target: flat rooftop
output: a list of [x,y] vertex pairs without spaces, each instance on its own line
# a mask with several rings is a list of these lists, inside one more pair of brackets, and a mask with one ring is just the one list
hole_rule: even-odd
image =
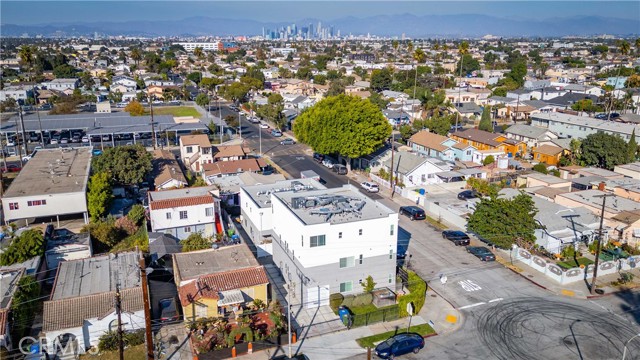
[[549,184],[560,184],[565,183],[569,184],[571,182],[570,180],[562,179],[552,175],[544,174],[536,172],[533,172],[522,176],[534,179],[545,182]]
[[174,266],[177,272],[176,276],[182,281],[196,278],[200,276],[226,271],[258,266],[259,264],[246,244],[238,244],[240,245],[226,246],[215,249],[210,249],[184,253],[173,254]]
[[[601,196],[606,193],[599,190],[594,189],[588,190],[567,193],[558,195],[592,207],[601,208],[603,200]],[[617,213],[624,211],[631,211],[640,209],[640,203],[635,201],[623,198],[615,195],[611,195],[606,199],[605,208],[606,212]]]
[[23,269],[18,269],[16,270],[12,270],[4,271],[0,272],[0,309],[4,309],[8,307],[10,302],[17,287],[18,282],[23,274]]
[[307,191],[303,193],[289,192],[280,192],[272,194],[287,205],[290,210],[306,225],[311,225],[325,223],[337,224],[381,218],[386,218],[390,215],[396,212],[382,204],[369,198],[357,190],[357,188],[351,185],[345,185],[340,188]]
[[89,175],[92,152],[91,146],[83,148],[39,149],[36,154],[29,160],[4,194],[4,198],[39,195],[85,192]]
[[212,191],[216,191],[219,189],[215,186],[204,186],[198,187],[185,188],[170,190],[157,191],[149,192],[149,201],[157,201],[175,199],[179,199],[193,197],[197,197],[206,195],[210,195]]
[[134,251],[115,254],[107,254],[79,260],[63,261],[59,265],[51,300],[57,300],[114,291],[119,283],[120,289],[132,288],[141,286],[139,266],[140,253]]
[[250,198],[261,208],[271,208],[271,194],[276,193],[289,192],[297,194],[304,193],[315,190],[326,190],[327,188],[316,180],[309,178],[303,179],[279,181],[272,184],[266,184],[242,187],[249,195]]

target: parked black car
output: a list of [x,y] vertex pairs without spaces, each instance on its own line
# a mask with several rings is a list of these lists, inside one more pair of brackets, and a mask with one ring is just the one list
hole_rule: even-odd
[[443,239],[444,238],[451,241],[457,246],[466,246],[470,244],[470,240],[469,236],[465,233],[461,231],[453,230],[446,230],[442,232]]
[[474,190],[467,190],[460,192],[457,196],[459,200],[466,200],[470,199],[477,198],[480,196],[478,192]]
[[325,157],[323,154],[313,152],[313,157],[314,161],[319,162],[317,163],[322,163]]
[[424,338],[420,335],[416,333],[400,333],[390,338],[376,346],[375,351],[376,356],[383,359],[392,359],[396,356],[406,354],[412,352],[416,354],[424,347],[425,343]]
[[412,221],[415,220],[422,220],[426,219],[426,214],[423,209],[420,208],[416,206],[403,206],[399,208],[399,213],[408,216]]
[[478,258],[483,261],[494,261],[496,260],[495,256],[488,248],[480,246],[481,247],[473,247],[469,246],[468,248],[467,246],[467,251]]

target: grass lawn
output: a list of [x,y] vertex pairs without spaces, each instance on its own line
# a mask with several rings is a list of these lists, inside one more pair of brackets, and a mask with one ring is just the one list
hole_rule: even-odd
[[575,259],[571,259],[561,262],[557,262],[557,265],[565,269],[569,269],[573,268],[578,267],[581,265],[585,265],[586,266],[590,264],[593,264],[593,261],[587,258],[581,257],[577,259],[577,263]]
[[426,215],[426,220],[428,223],[441,230],[444,230],[448,228],[447,226],[439,222],[435,219],[431,217],[427,216]]
[[[154,115],[172,115],[177,117],[188,116],[192,116],[195,118],[200,118],[200,114],[194,107],[184,106],[176,106],[172,107],[154,107]],[[149,115],[150,113],[147,109],[144,115]]]
[[[369,347],[374,348],[376,344],[385,340],[396,334],[395,330],[383,333],[374,335],[367,337],[360,338],[356,340],[359,345],[363,348]],[[425,324],[410,326],[409,332],[413,332],[425,336],[435,334],[435,332],[429,324]],[[399,329],[400,332],[404,332],[407,329]]]
[[[124,354],[124,358],[128,360],[146,360],[146,344],[141,344],[139,345],[133,346],[125,349]],[[119,360],[119,351],[112,351],[110,352],[103,352],[97,355],[92,355],[88,354],[80,355],[80,360]]]

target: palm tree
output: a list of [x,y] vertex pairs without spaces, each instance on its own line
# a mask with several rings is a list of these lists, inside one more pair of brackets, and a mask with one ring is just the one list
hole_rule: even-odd
[[143,58],[141,50],[137,47],[134,47],[131,51],[130,55],[132,59],[135,63],[137,67],[139,65],[139,61]]
[[[468,54],[469,45],[466,41],[462,41],[459,45],[458,47],[458,51],[460,55],[460,77],[462,80],[463,60],[465,55]],[[460,111],[457,112],[456,121],[456,130],[458,127],[459,119],[460,115]],[[461,85],[459,85],[459,96],[458,100],[461,104],[462,103],[461,98]]]
[[199,59],[201,59],[203,56],[203,49],[199,47],[196,47],[194,50],[194,55]]
[[24,65],[26,66],[27,72],[30,72],[35,58],[35,46],[26,45],[22,45],[18,53],[18,55]]
[[412,53],[414,48],[414,46],[412,42],[410,40],[407,45],[407,49],[408,53]]
[[[630,43],[624,40],[617,42],[618,47],[618,51],[621,57],[627,56],[630,51]],[[618,72],[615,82],[614,87],[611,94],[611,104],[609,108],[608,117],[607,115],[607,120],[610,120],[611,112],[613,108],[614,97],[613,94],[617,85],[618,79],[620,75],[623,63],[620,61]]]
[[392,42],[392,46],[394,50],[394,61],[396,60],[397,56],[397,51],[399,44],[400,43],[396,40],[393,40]]
[[426,55],[422,49],[418,48],[413,54],[413,58],[416,62],[414,85],[413,97],[415,100],[415,96],[417,84],[417,78],[418,68],[419,64],[424,63],[425,59],[426,59]]

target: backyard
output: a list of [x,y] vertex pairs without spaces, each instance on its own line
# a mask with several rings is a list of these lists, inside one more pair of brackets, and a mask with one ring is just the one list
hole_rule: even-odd
[[[201,116],[199,112],[193,107],[185,106],[174,106],[170,107],[154,107],[153,111],[155,115],[171,115],[175,117],[184,117],[191,116],[195,118],[199,118]],[[149,115],[150,113],[149,109],[145,109],[145,115]]]

